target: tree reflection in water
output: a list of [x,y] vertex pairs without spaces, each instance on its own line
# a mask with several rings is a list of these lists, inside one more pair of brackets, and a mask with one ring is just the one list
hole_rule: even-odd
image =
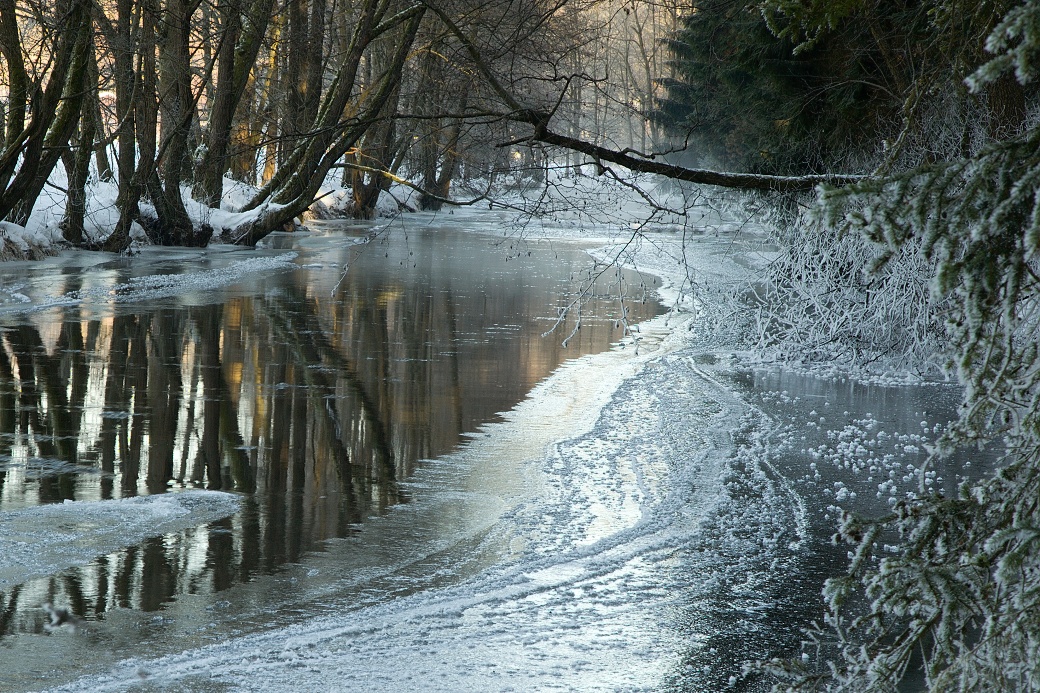
[[[602,349],[623,336],[610,302],[602,301],[566,350],[559,336],[542,337],[557,304],[568,299],[571,275],[588,260],[546,252],[542,258],[501,270],[502,252],[484,248],[482,258],[442,258],[443,241],[414,235],[405,245],[391,243],[377,253],[351,249],[351,269],[337,285],[338,272],[303,270],[263,279],[242,291],[214,294],[206,305],[124,305],[103,315],[68,306],[53,321],[23,319],[3,331],[0,353],[0,511],[72,500],[103,500],[196,487],[244,493],[242,510],[231,517],[179,533],[157,537],[44,580],[36,580],[0,593],[0,634],[42,629],[38,605],[44,601],[70,605],[76,613],[95,619],[116,606],[152,612],[180,593],[213,593],[298,560],[326,539],[350,535],[368,518],[409,499],[397,482],[408,477],[418,462],[449,452],[466,433],[513,405],[563,359]],[[658,312],[657,304],[633,302],[626,305],[633,323]],[[79,275],[69,275],[66,290],[79,289]]]

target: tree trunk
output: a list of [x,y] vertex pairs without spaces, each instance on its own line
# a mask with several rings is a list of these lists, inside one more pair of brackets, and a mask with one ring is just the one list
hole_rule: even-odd
[[[23,60],[21,43],[18,28],[14,0],[0,0],[0,56],[4,57],[8,80],[7,109],[4,137],[5,159],[6,151],[19,146],[19,139],[23,133],[25,125],[25,113],[28,100],[28,79]],[[13,172],[13,166],[0,169],[0,190],[5,189]]]
[[185,208],[180,185],[187,171],[191,170],[188,143],[192,115],[195,107],[191,89],[189,39],[191,12],[187,0],[168,0],[163,20],[159,46],[159,77],[160,93],[159,104],[162,114],[162,128],[163,132],[161,158],[162,186],[157,185],[155,176],[148,176],[148,188],[158,215],[158,226],[152,240],[164,245],[196,245],[192,223]]
[[238,95],[233,91],[236,47],[241,33],[241,12],[238,3],[233,0],[218,7],[221,19],[219,46],[217,54],[216,84],[207,100],[208,113],[208,126],[207,149],[199,166],[193,191],[194,197],[208,206],[218,208],[223,194],[223,178],[226,168],[231,129]]
[[303,96],[303,122],[308,123],[314,122],[318,114],[322,93],[325,64],[324,57],[324,46],[326,27],[326,0],[311,0],[307,45],[308,49],[305,62]]
[[[365,145],[358,148],[358,163],[363,166],[392,172],[395,168],[396,153],[401,148],[396,136],[396,121],[391,117],[386,117],[383,121],[373,126],[365,136]],[[352,202],[351,216],[360,219],[373,219],[375,215],[379,196],[390,188],[391,179],[380,173],[367,173],[363,170],[353,169],[351,178]],[[395,113],[397,106],[397,97],[391,99],[383,113]]]
[[989,118],[989,133],[993,139],[999,141],[1007,139],[1018,133],[1025,121],[1026,115],[1026,106],[1025,93],[1022,86],[1012,74],[1005,74],[989,86],[986,94],[988,102]]
[[[67,30],[58,37],[51,74],[28,129],[23,133],[26,137],[21,164],[9,187],[0,196],[0,219],[8,218],[16,224],[25,225],[40,193],[75,129],[84,95],[83,85],[87,62],[93,57],[89,50],[92,27],[90,3],[86,0],[72,0],[68,5],[59,6],[59,12],[63,12]],[[4,153],[4,159],[11,153],[10,149]]]
[[246,95],[253,91],[246,88],[269,24],[273,0],[263,0],[249,4],[245,16],[239,0],[231,0],[222,10],[221,44],[218,52],[217,80],[209,116],[207,149],[199,168],[198,179],[194,190],[196,198],[211,207],[218,207],[223,193],[223,177],[230,167],[229,152],[235,114]]
[[285,56],[284,80],[282,84],[284,90],[279,117],[279,143],[278,166],[283,167],[289,163],[296,144],[309,125],[305,122],[305,86],[306,62],[309,51],[307,45],[307,23],[306,0],[286,0],[286,33],[288,50]]
[[[87,69],[87,92],[84,97],[90,108],[89,115],[92,120],[95,140],[93,148],[99,180],[110,182],[116,180],[107,155],[108,137],[104,123],[99,93],[99,72],[96,60],[88,60]],[[91,51],[96,56],[96,44],[92,39]]]
[[129,228],[138,217],[139,209],[140,187],[135,177],[137,140],[136,133],[137,128],[135,99],[137,84],[137,79],[134,69],[135,50],[134,37],[139,33],[139,22],[134,13],[133,0],[116,0],[117,13],[115,28],[103,20],[103,25],[109,28],[107,34],[113,55],[114,68],[113,76],[116,98],[116,126],[118,190],[116,204],[119,214],[117,225],[103,246],[110,250],[122,250],[129,242]]
[[[424,192],[420,198],[420,208],[429,211],[439,211],[448,197],[451,183],[458,170],[459,156],[459,142],[462,130],[462,120],[457,118],[449,131],[445,143],[439,149],[433,170],[429,171],[424,180],[423,186]],[[465,98],[462,104],[461,110],[465,111]]]
[[[78,141],[71,155],[67,157],[68,198],[61,226],[63,237],[67,242],[77,246],[82,244],[85,236],[84,222],[86,211],[86,184],[89,174],[90,162],[94,147],[94,140],[97,133],[97,100],[93,97],[97,95],[96,68],[92,71],[88,65],[97,65],[93,60],[88,60],[83,82],[84,97],[81,104]],[[94,52],[93,41],[88,39],[88,50],[92,56]]]
[[236,244],[251,245],[304,212],[311,204],[330,170],[369,130],[400,85],[404,65],[413,45],[425,12],[425,7],[414,7],[397,15],[385,25],[384,31],[400,26],[392,38],[395,51],[390,66],[380,77],[377,85],[369,85],[363,102],[353,106],[356,116],[343,125],[342,116],[349,101],[364,49],[379,33],[374,30],[380,17],[373,2],[367,2],[356,28],[351,52],[322,105],[319,115],[320,126],[294,156],[291,176],[279,179],[277,174],[264,192],[250,203],[251,208],[259,205],[275,189],[274,202],[282,206],[265,214],[245,227],[232,230],[225,237]]

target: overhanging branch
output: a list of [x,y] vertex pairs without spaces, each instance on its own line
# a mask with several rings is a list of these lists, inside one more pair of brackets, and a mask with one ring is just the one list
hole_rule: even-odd
[[445,11],[425,0],[429,8],[464,46],[477,69],[484,77],[492,89],[512,111],[505,117],[516,122],[533,126],[533,133],[522,141],[536,142],[572,150],[586,155],[597,161],[613,163],[637,172],[651,173],[692,183],[738,189],[777,192],[795,192],[812,190],[820,184],[841,187],[864,181],[866,176],[833,174],[798,176],[781,176],[726,172],[690,168],[632,156],[624,152],[610,149],[576,138],[559,134],[548,127],[553,113],[525,106],[496,76],[479,48],[463,29],[450,18]]
[[545,126],[535,125],[535,130],[528,140],[568,149],[587,155],[597,162],[610,162],[638,172],[657,174],[673,179],[699,184],[739,189],[778,192],[795,192],[812,190],[819,185],[841,187],[864,181],[868,176],[831,174],[798,176],[782,176],[726,172],[685,167],[636,157],[582,140],[557,133]]

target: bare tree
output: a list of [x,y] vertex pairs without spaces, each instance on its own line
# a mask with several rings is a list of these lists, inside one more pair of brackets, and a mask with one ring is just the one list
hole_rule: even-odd
[[[66,0],[57,4],[51,17],[53,24],[42,28],[48,41],[49,67],[45,75],[39,74],[30,88],[18,33],[15,3],[7,1],[0,5],[0,43],[15,88],[14,99],[8,114],[4,151],[0,156],[0,180],[6,184],[0,192],[0,217],[24,226],[50,174],[75,130],[84,93],[83,85],[90,53],[92,28],[90,3],[85,0]],[[27,101],[32,115],[27,126],[24,122],[24,110]],[[23,85],[31,95],[28,99],[23,96]]]

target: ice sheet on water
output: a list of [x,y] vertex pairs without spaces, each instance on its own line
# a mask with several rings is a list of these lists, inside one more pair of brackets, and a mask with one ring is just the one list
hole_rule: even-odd
[[214,491],[188,490],[183,492],[103,501],[66,501],[60,504],[45,505],[0,513],[0,590],[36,577],[47,576],[70,566],[86,564],[94,558],[153,537],[195,526],[230,515],[238,509],[240,499],[232,494]]
[[[208,257],[215,266],[204,270],[171,272],[163,265],[171,259],[165,249],[149,249],[148,257],[134,258],[134,270],[141,275],[125,278],[118,273],[101,267],[77,268],[83,275],[84,288],[58,293],[65,284],[59,278],[69,267],[57,262],[42,264],[33,270],[33,282],[31,286],[17,285],[18,291],[13,291],[13,287],[6,290],[11,299],[2,301],[4,289],[0,287],[0,310],[21,314],[29,314],[65,306],[140,302],[220,289],[262,274],[289,271],[297,268],[295,252],[256,255],[256,251],[212,251]],[[47,269],[53,270],[55,276],[49,280],[45,279]],[[248,256],[239,260],[240,253]]]

